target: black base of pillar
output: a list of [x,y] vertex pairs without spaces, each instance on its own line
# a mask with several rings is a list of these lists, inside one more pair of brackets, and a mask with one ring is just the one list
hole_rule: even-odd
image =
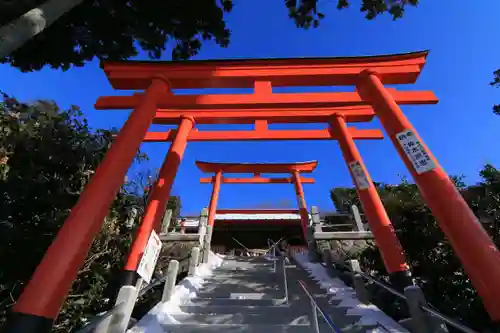
[[122,277],[121,286],[126,286],[130,285],[135,286],[139,277],[136,271],[123,270]]
[[402,271],[391,273],[389,275],[390,281],[392,285],[397,291],[402,292],[403,292],[406,287],[413,285],[413,283],[410,271],[406,270],[407,271]]
[[29,314],[17,313],[11,313],[8,318],[6,324],[2,327],[1,333],[49,333],[52,328],[54,320],[49,318]]

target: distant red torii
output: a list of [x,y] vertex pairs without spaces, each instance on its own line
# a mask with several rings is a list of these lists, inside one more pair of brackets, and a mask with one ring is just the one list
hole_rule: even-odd
[[[295,188],[304,239],[307,240],[307,227],[309,223],[309,217],[302,184],[305,183],[313,184],[315,179],[309,178],[302,178],[299,173],[312,173],[317,167],[317,161],[298,162],[286,163],[228,163],[196,161],[196,166],[203,172],[216,174],[212,178],[200,178],[200,183],[213,183],[213,188],[209,207],[208,224],[210,234],[214,225],[218,199],[221,184],[227,183],[254,184],[262,184],[293,183]],[[260,176],[260,174],[282,174],[284,173],[290,173],[292,177],[286,178],[265,178]],[[240,174],[245,173],[253,174],[255,176],[247,178],[227,178],[222,176],[225,174]]]

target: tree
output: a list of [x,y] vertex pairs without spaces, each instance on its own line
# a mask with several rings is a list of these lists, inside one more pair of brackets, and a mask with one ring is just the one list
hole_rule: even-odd
[[[494,327],[483,307],[481,301],[447,240],[441,231],[438,224],[420,196],[417,186],[403,179],[399,185],[377,184],[377,189],[404,249],[414,277],[425,293],[427,301],[441,311],[451,317],[462,321],[479,330],[488,329]],[[500,171],[491,165],[486,165],[480,173],[483,182],[472,186],[466,186],[463,182],[463,177],[452,177],[455,184],[494,240],[497,246],[500,245]],[[372,247],[365,250],[360,256],[364,268],[372,272],[375,276],[387,280],[384,267],[377,248]],[[395,314],[394,304],[387,301],[387,296],[380,291],[374,301],[377,305],[389,313]],[[340,189],[334,189],[331,193],[343,193],[343,198],[353,198],[356,190]],[[346,205],[351,203],[353,199],[345,199]]]
[[[494,80],[489,84],[497,88],[500,87],[500,69],[498,69],[493,73],[494,75]],[[500,115],[500,104],[498,104],[493,106],[493,110],[494,114],[499,115]]]
[[[40,101],[29,104],[21,103],[3,93],[0,105],[0,194],[0,247],[0,259],[2,266],[0,277],[0,326],[5,319],[6,314],[15,302],[51,242],[77,200],[84,187],[102,159],[112,140],[112,131],[91,131],[78,108],[74,106],[66,110],[60,110],[54,102]],[[107,307],[106,299],[113,300],[124,259],[134,233],[135,225],[125,223],[132,207],[142,208],[144,204],[142,194],[133,190],[133,180],[121,188],[104,222],[104,226],[94,241],[88,256],[75,281],[54,328],[55,332],[68,332],[84,324],[84,318],[92,317]],[[145,156],[139,153],[136,158],[137,163],[144,160]],[[170,205],[176,205],[174,200]]]
[[[0,58],[3,58],[20,47],[29,40],[49,26],[62,15],[82,2],[84,0],[74,0],[70,1],[58,0],[50,0],[38,7],[29,11],[16,20],[0,28]],[[12,5],[10,1],[6,3]]]
[[[25,71],[39,70],[46,65],[67,70],[71,65],[81,66],[95,57],[104,60],[127,59],[138,55],[138,47],[147,52],[150,58],[158,59],[166,49],[167,41],[176,42],[171,54],[174,60],[185,60],[197,54],[201,47],[202,41],[213,40],[222,47],[228,47],[230,32],[224,20],[224,14],[230,12],[233,6],[233,0],[181,0],[163,1],[159,0],[145,1],[96,0],[83,2],[62,16],[19,49],[6,57],[1,61]],[[318,27],[320,20],[326,16],[318,11],[319,0],[284,0],[285,5],[290,16],[300,28]],[[407,5],[416,6],[419,0],[363,0],[361,10],[369,20],[385,12],[390,13],[394,19],[401,18]],[[46,0],[3,1],[0,5],[0,25],[5,25],[37,6],[43,4]],[[61,14],[79,0],[59,1],[54,8]],[[338,9],[349,7],[349,0],[338,0]],[[62,11],[61,3],[65,3],[66,7]],[[52,22],[57,15],[50,15]],[[29,21],[22,18],[21,22]],[[53,0],[49,3],[57,3]]]
[[[171,53],[174,59],[188,59],[199,51],[202,41],[213,40],[224,48],[228,45],[230,33],[223,18],[224,12],[230,12],[232,8],[232,0],[176,0],[168,1],[156,0],[148,1],[132,0],[128,1],[112,0],[83,1],[83,2],[62,16],[49,27],[29,41],[21,48],[1,60],[25,71],[39,70],[45,65],[66,70],[72,65],[81,66],[94,58],[116,60],[129,58],[138,55],[138,46],[149,54],[151,58],[158,59],[166,48],[166,44],[170,40],[176,43]],[[41,5],[45,0],[7,2],[0,4],[0,25],[4,25],[14,20],[35,6]]]
[[[320,0],[284,0],[289,12],[289,17],[293,19],[298,27],[307,29],[312,27],[315,28],[319,26],[320,20],[324,18],[325,14],[321,13],[319,8]],[[370,20],[386,12],[390,13],[393,17],[394,20],[403,17],[405,8],[408,5],[417,7],[419,0],[362,0],[360,11],[365,13],[365,17]],[[337,9],[341,10],[350,7],[350,0],[337,0]]]
[[351,188],[335,188],[330,191],[330,197],[333,202],[335,207],[337,211],[342,212],[349,212],[352,205],[356,205],[361,208],[360,202],[357,195],[356,190]]

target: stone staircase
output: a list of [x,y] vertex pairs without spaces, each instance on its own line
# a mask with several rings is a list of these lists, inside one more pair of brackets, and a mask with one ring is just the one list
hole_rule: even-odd
[[302,279],[318,305],[334,322],[336,329],[332,330],[318,313],[318,319],[320,332],[387,332],[374,326],[358,325],[360,316],[347,314],[347,308],[340,306],[325,293],[300,266],[285,261],[281,258],[249,257],[234,257],[226,256],[222,265],[213,271],[213,275],[205,281],[202,288],[197,292],[196,297],[181,305],[176,310],[168,313],[169,321],[161,325],[163,332],[182,333],[215,332],[224,333],[240,332],[259,333],[284,332],[297,333],[314,332],[311,302],[298,281]]

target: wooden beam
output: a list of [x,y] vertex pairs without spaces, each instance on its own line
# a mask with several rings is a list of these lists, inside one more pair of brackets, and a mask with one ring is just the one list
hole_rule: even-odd
[[259,209],[260,208],[250,209],[252,208],[247,209],[243,208],[239,209],[240,208],[232,209],[222,209],[222,208],[216,210],[216,214],[221,214],[219,215],[226,214],[298,214],[300,210],[296,209],[278,209],[280,208],[274,209],[267,209],[263,208]]
[[[157,104],[159,109],[208,109],[219,108],[228,109],[251,108],[303,108],[349,106],[370,105],[369,101],[363,100],[357,92],[328,92],[324,93],[296,93],[250,94],[228,94],[184,95],[163,96]],[[406,105],[411,104],[435,104],[439,101],[432,91],[397,91],[393,89],[388,89],[398,104]],[[144,94],[135,94],[131,96],[103,96],[98,99],[95,105],[95,109],[132,109],[137,106]]]
[[[251,130],[247,131],[200,131],[193,129],[188,137],[188,141],[194,142],[217,141],[258,141],[281,140],[337,140],[336,136],[329,129],[317,130],[280,130],[258,131]],[[381,131],[377,129],[364,130],[353,128],[349,128],[352,138],[356,140],[374,140],[383,139],[383,135]],[[169,130],[165,132],[148,132],[144,138],[144,142],[171,142],[175,136],[176,130]]]
[[[294,180],[291,178],[276,178],[254,177],[248,178],[223,178],[222,181],[223,184],[291,184]],[[301,182],[304,184],[315,184],[315,179],[311,178],[301,177]],[[201,184],[209,184],[213,183],[213,177],[209,177],[207,178],[201,178],[200,181]]]
[[374,111],[371,106],[350,106],[352,107],[305,108],[283,109],[274,108],[252,109],[225,110],[217,109],[191,110],[165,109],[159,109],[153,121],[156,124],[178,124],[181,116],[190,116],[196,119],[196,124],[257,124],[258,121],[265,121],[270,124],[281,123],[328,123],[334,114],[342,113],[346,119],[346,122],[367,122],[372,120],[375,115]]
[[378,72],[383,83],[390,84],[414,83],[426,61],[427,51],[403,54],[357,57],[342,57],[270,59],[244,59],[182,62],[174,62],[114,61],[107,61],[103,63],[103,67],[111,83],[115,89],[147,89],[153,77],[160,75],[166,78],[174,89],[191,88],[214,88],[233,87],[248,88],[252,87],[255,81],[268,81],[274,86],[312,86],[355,85],[361,72],[368,68]]
[[267,120],[256,120],[254,130],[257,131],[261,132],[262,131],[267,131],[268,129],[268,124]]
[[[290,173],[297,171],[300,173],[311,173],[317,168],[317,161],[294,162],[288,163],[236,163],[216,162],[196,161],[195,164],[202,172],[209,173],[216,173],[220,171],[224,174],[239,173],[260,174],[264,173],[268,174],[273,173]],[[255,177],[260,177],[260,175],[256,175]]]

